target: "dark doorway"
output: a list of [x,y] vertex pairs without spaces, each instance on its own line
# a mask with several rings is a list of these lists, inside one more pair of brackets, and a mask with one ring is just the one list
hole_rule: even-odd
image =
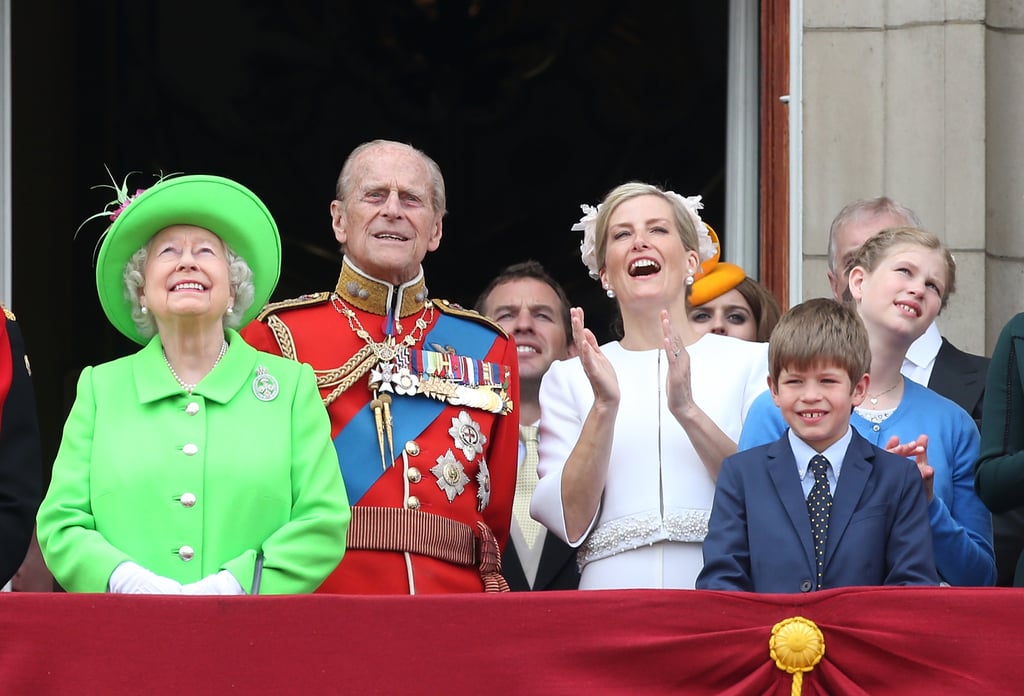
[[53,458],[80,369],[134,350],[110,327],[98,306],[92,264],[93,248],[104,224],[95,220],[73,239],[76,226],[113,197],[89,187],[107,182],[104,163],[118,179],[135,170],[131,185],[145,186],[156,172],[214,173],[238,179],[262,197],[279,222],[284,244],[284,268],[275,299],[333,287],[339,260],[327,213],[338,170],[352,146],[375,137],[410,142],[437,159],[446,177],[449,205],[441,248],[424,262],[431,295],[470,305],[491,276],[508,263],[535,257],[564,283],[572,300],[585,307],[598,336],[607,339],[611,305],[579,261],[579,236],[568,229],[580,217],[579,203],[595,203],[615,184],[634,179],[654,182],[688,195],[703,194],[709,223],[722,224],[724,197],[727,2],[679,2],[674,0],[450,1],[273,3],[253,0],[159,3],[112,0],[100,5],[67,2],[62,15],[38,3],[12,3],[14,151],[14,287],[16,307],[32,354],[47,464]]

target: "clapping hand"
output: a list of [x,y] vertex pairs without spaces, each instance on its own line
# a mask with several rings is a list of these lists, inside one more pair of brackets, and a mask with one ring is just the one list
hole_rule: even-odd
[[690,358],[681,338],[671,325],[668,312],[664,310],[661,313],[661,320],[665,350],[668,357],[668,372],[666,384],[668,408],[674,414],[680,414],[686,409],[693,405],[691,385]]
[[926,499],[929,504],[934,496],[934,469],[928,463],[927,455],[928,435],[922,434],[915,440],[905,443],[900,443],[897,436],[892,436],[885,447],[886,451],[902,456],[913,458],[921,474],[926,494]]
[[619,401],[620,394],[616,374],[614,368],[600,349],[593,332],[584,327],[584,311],[578,307],[570,308],[572,336],[577,353],[581,359],[582,365],[594,391],[595,404],[617,406]]

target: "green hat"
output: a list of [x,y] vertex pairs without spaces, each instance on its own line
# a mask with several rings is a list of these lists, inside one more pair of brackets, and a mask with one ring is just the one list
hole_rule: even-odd
[[137,343],[144,344],[148,341],[140,334],[131,316],[131,306],[125,295],[123,272],[132,255],[146,244],[155,234],[172,225],[192,225],[212,231],[247,262],[252,271],[255,290],[253,303],[241,317],[243,326],[253,319],[268,300],[276,285],[280,274],[281,246],[278,229],[268,209],[248,188],[226,178],[209,175],[189,175],[162,180],[128,201],[104,235],[96,264],[96,280],[100,302],[109,320],[120,332]]

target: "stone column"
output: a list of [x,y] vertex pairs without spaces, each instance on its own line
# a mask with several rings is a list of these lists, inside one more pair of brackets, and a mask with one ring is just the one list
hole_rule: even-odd
[[856,198],[888,195],[915,210],[927,229],[937,234],[953,250],[958,262],[958,289],[939,321],[944,334],[965,351],[985,352],[986,143],[985,0],[938,2],[930,0],[870,0],[854,3],[838,0],[804,0],[803,93],[803,193],[804,285],[806,298],[829,294],[825,279],[827,230],[832,219],[842,206]]

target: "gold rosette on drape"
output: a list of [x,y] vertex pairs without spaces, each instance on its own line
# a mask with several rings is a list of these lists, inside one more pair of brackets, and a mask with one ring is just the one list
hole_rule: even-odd
[[814,622],[806,618],[797,616],[780,621],[773,627],[769,643],[770,655],[779,669],[793,675],[791,692],[792,696],[799,696],[802,690],[802,673],[811,671],[821,660],[825,652],[824,635]]

